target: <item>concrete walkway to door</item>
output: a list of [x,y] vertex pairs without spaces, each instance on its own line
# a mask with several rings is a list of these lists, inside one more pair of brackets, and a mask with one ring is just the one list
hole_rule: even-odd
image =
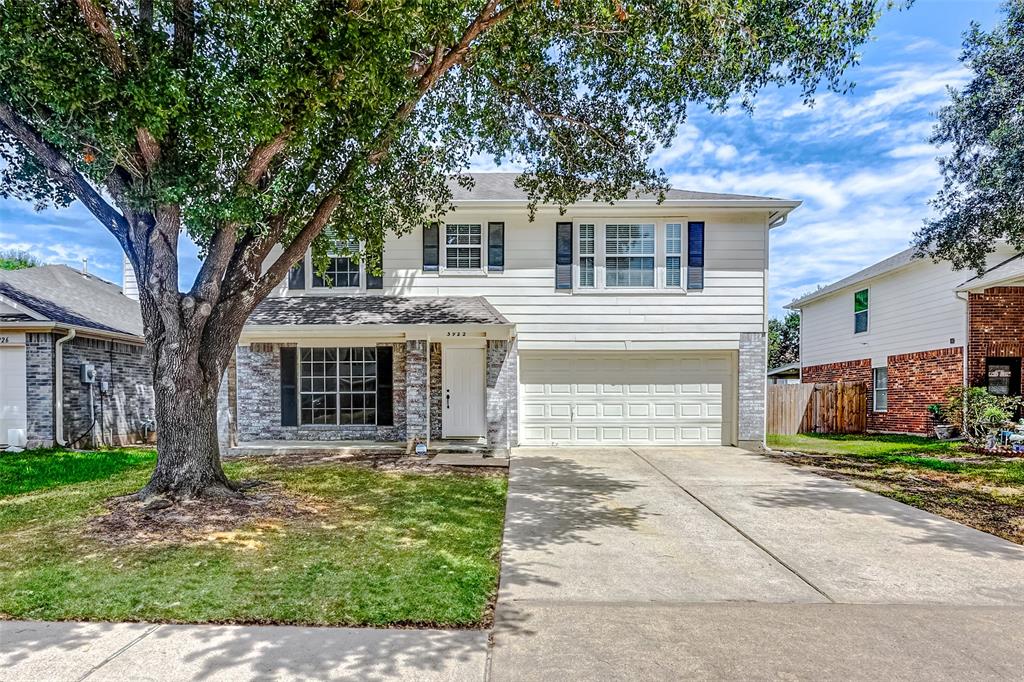
[[731,448],[521,449],[513,456],[501,583],[490,669],[492,680],[565,679],[1008,679],[1021,675],[1019,652],[1024,645],[1024,547],[850,486]]

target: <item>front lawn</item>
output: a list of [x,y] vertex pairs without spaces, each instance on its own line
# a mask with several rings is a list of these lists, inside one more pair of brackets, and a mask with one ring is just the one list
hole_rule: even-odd
[[144,449],[115,449],[95,451],[74,451],[59,449],[38,449],[16,453],[0,452],[0,498],[21,493],[75,483],[107,478],[128,469],[152,467],[156,460],[155,451]]
[[959,443],[908,436],[799,434],[795,436],[769,436],[768,443],[776,452],[769,455],[781,462],[809,469],[821,475],[839,479],[1016,542],[1024,544],[1024,459],[981,456],[960,450]]
[[254,516],[235,518],[203,507],[178,507],[123,518],[107,499],[139,489],[147,480],[151,466],[131,466],[102,477],[0,498],[0,617],[16,619],[276,623],[328,625],[378,625],[414,624],[475,627],[487,623],[496,587],[506,488],[504,476],[380,469],[365,462],[337,463],[252,458],[225,464],[231,478],[257,478],[268,482],[251,493],[274,501]]

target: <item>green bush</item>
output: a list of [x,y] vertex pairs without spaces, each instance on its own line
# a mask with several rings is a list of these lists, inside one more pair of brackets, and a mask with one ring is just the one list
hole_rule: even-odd
[[971,444],[982,445],[987,437],[1012,419],[1014,413],[1022,404],[1021,398],[995,395],[980,387],[953,387],[948,391],[946,412],[949,416],[951,422],[959,426],[963,434]]

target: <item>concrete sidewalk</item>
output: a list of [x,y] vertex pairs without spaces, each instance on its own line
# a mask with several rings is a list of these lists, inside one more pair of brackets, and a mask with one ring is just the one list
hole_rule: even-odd
[[1024,547],[847,485],[731,448],[621,449],[519,450],[512,460],[508,513],[491,669],[493,680],[592,679],[1005,679],[1021,677],[1019,652],[1024,643]]
[[221,680],[230,681],[255,679],[292,680],[482,680],[485,674],[488,632],[469,631],[132,624],[0,622],[0,678],[6,682],[117,681]]

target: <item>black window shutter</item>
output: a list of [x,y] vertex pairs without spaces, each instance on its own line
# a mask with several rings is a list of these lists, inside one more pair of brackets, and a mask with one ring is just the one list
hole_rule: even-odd
[[488,225],[488,271],[503,271],[504,267],[504,222],[490,222]]
[[293,347],[281,347],[280,352],[281,426],[298,426],[297,377],[297,349]]
[[704,258],[705,224],[701,222],[688,222],[688,246],[687,289],[694,290],[702,290],[704,286]]
[[[366,273],[366,285],[368,290],[383,290],[383,249],[381,248],[372,258],[368,258],[365,263]],[[376,269],[380,269],[380,274],[375,274]]]
[[288,288],[294,290],[305,290],[305,257],[289,270],[288,279]]
[[572,281],[573,277],[572,268],[573,244],[573,222],[558,222],[556,226],[556,252],[555,289],[572,289]]
[[431,223],[423,227],[423,243],[422,247],[423,257],[423,271],[428,272],[437,272],[439,269],[439,223]]
[[377,426],[393,426],[393,348],[389,346],[378,346],[376,350],[377,364],[377,387],[376,392],[377,414]]

